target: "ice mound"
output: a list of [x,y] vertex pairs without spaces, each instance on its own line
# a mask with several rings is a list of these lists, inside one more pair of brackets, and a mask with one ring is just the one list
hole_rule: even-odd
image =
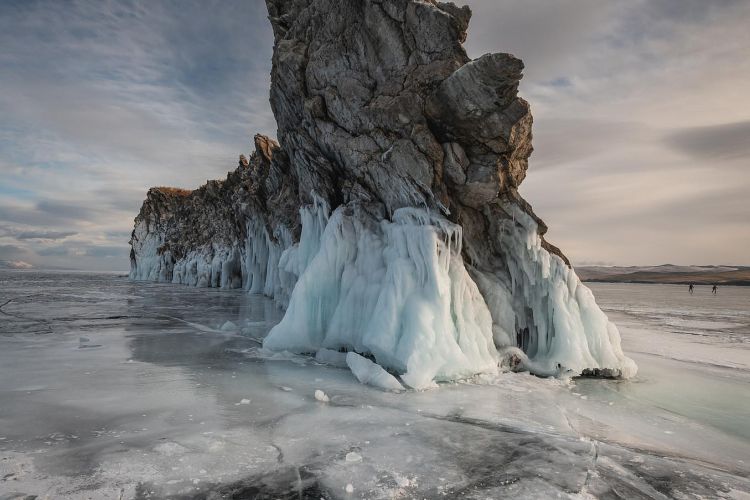
[[[599,308],[590,289],[583,285],[575,273],[561,258],[546,251],[542,246],[535,222],[526,213],[516,209],[513,214],[513,220],[504,222],[500,240],[505,246],[509,271],[511,276],[510,293],[506,293],[515,317],[514,331],[528,330],[525,352],[533,364],[529,368],[536,373],[548,374],[571,370],[576,374],[598,370],[600,375],[629,378],[635,375],[637,367],[633,361],[625,356],[621,348],[620,335],[617,328]],[[514,341],[508,341],[506,345],[516,345]]]
[[[330,217],[318,243],[305,240],[304,226],[299,246],[289,250],[288,267],[292,262],[302,273],[292,293],[288,309],[282,321],[273,328],[264,342],[264,348],[312,353],[322,348],[347,350],[372,354],[380,365],[403,374],[401,379],[413,388],[426,388],[436,380],[449,380],[497,368],[497,359],[492,337],[492,319],[484,300],[464,267],[461,255],[461,228],[443,218],[420,209],[404,208],[396,211],[391,220],[378,220],[360,205],[339,207]],[[311,211],[325,210],[325,206],[317,205]],[[324,219],[319,216],[307,218],[316,221]],[[317,233],[310,231],[308,238],[315,238]]]
[[[326,204],[320,203],[305,208],[303,219],[315,230],[302,232],[300,243],[283,252],[279,264],[287,272],[300,273],[285,315],[264,340],[264,348],[314,354],[332,364],[339,364],[334,351],[341,349],[373,355],[375,367],[393,370],[412,388],[424,389],[439,381],[451,380],[497,370],[501,360],[496,348],[516,345],[518,331],[525,331],[523,368],[544,376],[598,369],[604,375],[630,377],[636,373],[636,365],[622,353],[618,330],[597,306],[591,293],[561,259],[543,249],[533,220],[520,210],[505,226],[501,239],[506,244],[511,281],[508,286],[472,270],[484,289],[484,298],[462,259],[462,229],[443,217],[418,208],[397,209],[391,220],[378,218],[361,205],[341,206],[328,217]],[[397,387],[384,378],[368,376],[361,361],[349,354],[345,360],[360,381],[388,389]]]
[[349,352],[346,356],[346,362],[354,375],[361,383],[374,386],[385,390],[400,391],[404,389],[400,382],[392,375],[377,364],[362,356],[353,352]]

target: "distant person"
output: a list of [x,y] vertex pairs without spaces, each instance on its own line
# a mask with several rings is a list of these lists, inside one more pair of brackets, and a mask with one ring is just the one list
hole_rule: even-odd
[[694,290],[694,287],[692,283],[690,284],[689,285],[689,293],[692,294],[693,294]]
[[718,288],[717,285],[714,284],[712,288],[712,294],[716,295],[717,293]]

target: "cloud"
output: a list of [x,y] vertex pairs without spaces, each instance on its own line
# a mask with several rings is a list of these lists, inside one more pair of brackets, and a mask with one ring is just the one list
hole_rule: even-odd
[[677,150],[701,160],[745,158],[750,158],[750,120],[732,123],[707,126],[686,128],[669,133],[665,138],[666,143]]
[[72,254],[69,248],[62,246],[56,246],[50,247],[40,249],[36,253],[41,256],[47,257],[52,256],[58,256],[56,257],[65,256],[71,256]]
[[599,30],[607,26],[617,7],[614,2],[598,0],[577,0],[565,2],[551,2],[544,0],[470,0],[466,2],[473,10],[466,47],[470,56],[477,57],[488,52],[509,52],[524,60],[526,64],[525,74],[529,79],[544,81],[569,81],[569,72],[573,66],[572,61],[588,48],[597,35]]
[[519,92],[530,102],[534,116],[534,151],[522,192],[549,226],[548,239],[559,245],[573,261],[606,261],[620,264],[683,263],[746,263],[750,236],[745,219],[750,210],[750,172],[745,167],[750,159],[747,111],[750,101],[742,82],[750,80],[750,40],[747,36],[750,3],[739,0],[677,0],[620,2],[613,0],[550,2],[543,0],[469,0],[474,13],[467,42],[469,54],[475,57],[486,52],[510,52],[524,59],[526,70]]
[[34,226],[39,225],[50,225],[57,222],[56,218],[51,217],[39,212],[32,207],[16,204],[0,203],[0,221],[30,225]]
[[23,203],[8,203],[0,204],[0,221],[9,222],[39,227],[44,227],[65,225],[69,226],[87,222],[92,222],[103,214],[107,214],[106,210],[99,212],[100,208],[93,205],[45,199],[30,205]]
[[92,245],[85,241],[78,241],[39,249],[36,253],[42,256],[54,256],[83,257],[104,258],[117,257],[127,259],[129,252],[129,248],[124,245]]
[[24,231],[14,235],[16,239],[23,240],[30,240],[34,239],[43,240],[57,240],[66,238],[77,234],[76,232],[68,231],[55,231],[35,230],[30,231]]
[[534,153],[532,157],[532,168],[535,170],[581,162],[582,160],[606,156],[616,149],[628,150],[634,144],[641,143],[654,134],[654,130],[644,123],[621,121],[608,121],[599,119],[555,117],[535,121],[533,132],[534,136]]
[[6,245],[0,245],[0,260],[9,260],[18,259],[26,257],[29,253],[26,248],[15,245],[4,244]]
[[84,251],[86,256],[95,257],[104,257],[102,258],[116,257],[127,258],[129,254],[129,248],[123,245],[117,246],[90,246],[85,248]]
[[36,204],[36,210],[46,215],[53,215],[59,218],[68,219],[87,219],[92,211],[95,207],[81,203],[75,203],[46,200],[42,200]]
[[[263,0],[209,2],[190,0],[177,3],[81,0],[63,5],[50,0],[31,2],[0,2],[0,116],[0,223],[19,225],[30,234],[75,232],[77,246],[51,247],[48,239],[25,238],[22,243],[40,261],[79,267],[128,266],[127,242],[132,223],[148,188],[154,185],[198,186],[208,179],[222,177],[236,165],[237,154],[251,150],[253,133],[275,134],[276,125],[268,103],[272,37]],[[125,249],[121,262],[114,255],[118,245]]]

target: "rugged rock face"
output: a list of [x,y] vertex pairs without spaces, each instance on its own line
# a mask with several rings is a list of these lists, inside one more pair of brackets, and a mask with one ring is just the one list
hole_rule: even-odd
[[255,135],[255,152],[248,158],[241,154],[238,167],[222,181],[212,181],[193,191],[164,187],[151,188],[137,218],[131,239],[131,279],[141,280],[164,281],[202,287],[247,288],[253,292],[262,292],[276,297],[284,303],[291,289],[284,291],[265,289],[265,268],[261,270],[258,263],[252,260],[257,252],[259,260],[272,249],[276,249],[278,254],[300,238],[299,205],[295,179],[289,175],[287,164],[282,161],[271,164],[274,152],[283,155],[276,142],[264,136]]
[[[516,191],[524,178],[532,150],[530,105],[516,94],[524,63],[509,54],[488,54],[470,61],[462,47],[471,12],[451,3],[411,0],[266,0],[275,38],[270,101],[277,121],[280,146],[266,137],[255,136],[255,153],[223,181],[214,181],[189,194],[160,188],[150,190],[133,231],[130,277],[206,286],[242,287],[272,296],[289,310],[266,340],[266,347],[307,352],[341,348],[373,355],[379,364],[397,373],[412,387],[495,369],[510,351],[527,368],[544,375],[567,369],[625,376],[635,373],[635,365],[621,353],[617,330],[597,307],[589,290],[582,286],[560,251],[543,240],[546,227]],[[511,350],[519,345],[526,354]]]

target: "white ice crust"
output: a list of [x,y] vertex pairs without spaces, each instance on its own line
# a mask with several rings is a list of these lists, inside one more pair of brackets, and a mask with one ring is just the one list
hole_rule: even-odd
[[510,278],[502,279],[467,266],[462,257],[462,234],[460,226],[424,209],[401,208],[388,219],[379,220],[358,205],[341,206],[331,213],[326,203],[316,197],[314,203],[301,209],[302,231],[299,243],[293,244],[290,232],[280,225],[271,236],[265,221],[258,219],[247,224],[247,241],[230,246],[217,245],[194,251],[173,264],[169,251],[162,251],[160,235],[142,224],[135,229],[139,243],[130,279],[164,281],[207,287],[241,288],[275,298],[287,310],[282,320],[264,340],[264,348],[309,353],[344,350],[372,355],[384,374],[399,382],[382,368],[398,373],[405,384],[417,389],[432,387],[436,381],[447,381],[498,370],[503,360],[503,347],[516,346],[517,332],[528,328],[526,354],[521,361],[528,370],[541,375],[597,369],[608,375],[632,377],[637,366],[621,352],[619,332],[597,305],[592,294],[563,261],[543,248],[533,218],[512,206],[513,218],[503,222],[501,240],[505,251]]

